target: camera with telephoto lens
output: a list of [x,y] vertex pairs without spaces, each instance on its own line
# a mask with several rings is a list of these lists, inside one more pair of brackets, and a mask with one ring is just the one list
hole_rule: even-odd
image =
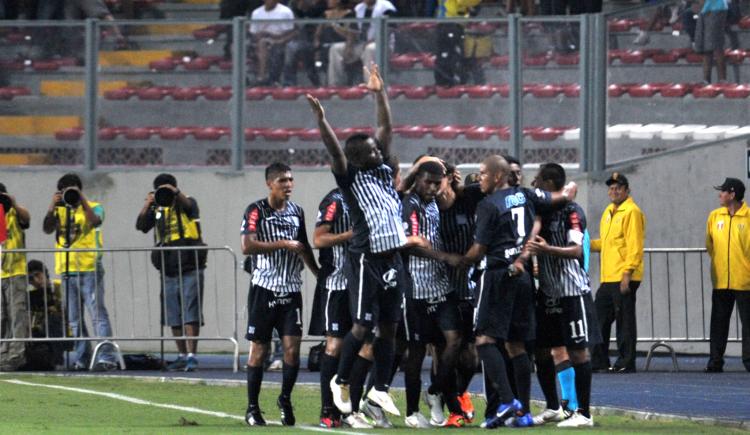
[[5,213],[8,213],[12,206],[12,202],[10,198],[7,194],[3,193],[0,193],[0,204],[1,204],[3,208]]
[[81,194],[79,190],[73,187],[69,187],[61,190],[62,200],[62,204],[59,204],[65,206],[76,207],[79,205],[81,198]]
[[163,186],[157,189],[154,193],[154,200],[157,205],[163,207],[170,207],[173,205],[176,195],[174,191],[168,187]]

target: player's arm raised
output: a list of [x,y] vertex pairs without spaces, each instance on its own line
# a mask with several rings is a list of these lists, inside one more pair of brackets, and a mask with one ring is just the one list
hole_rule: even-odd
[[320,132],[321,138],[327,150],[331,157],[331,167],[334,174],[341,175],[346,174],[347,166],[347,160],[340,144],[333,130],[325,116],[325,112],[319,100],[308,93],[306,97],[317,119]]
[[365,67],[366,88],[375,94],[377,113],[377,125],[376,138],[379,143],[381,152],[386,159],[391,156],[390,150],[392,138],[392,120],[390,106],[388,101],[387,90],[379,73],[379,69],[377,65],[373,63],[369,68]]

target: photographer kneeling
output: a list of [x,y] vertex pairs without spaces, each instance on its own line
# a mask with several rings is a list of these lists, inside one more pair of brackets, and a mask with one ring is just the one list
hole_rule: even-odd
[[[203,272],[206,266],[206,250],[184,249],[182,250],[157,250],[152,252],[151,260],[153,264],[162,274],[162,290],[161,294],[162,308],[162,324],[170,326],[174,337],[198,337],[203,320],[202,309],[204,278]],[[144,205],[137,218],[136,228],[146,234],[154,228],[155,247],[194,246],[203,246],[201,233],[198,204],[194,198],[187,196],[178,189],[176,178],[170,174],[160,174],[153,181],[154,191],[148,194]],[[198,362],[195,356],[197,349],[197,340],[175,340],[180,357],[166,368],[170,370],[195,371],[198,367]]]

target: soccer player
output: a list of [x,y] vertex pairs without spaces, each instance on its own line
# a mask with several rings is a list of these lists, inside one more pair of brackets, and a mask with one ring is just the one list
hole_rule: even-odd
[[[515,426],[532,426],[533,422],[529,407],[531,365],[523,342],[533,339],[533,308],[531,279],[524,267],[528,254],[523,249],[527,236],[532,228],[537,207],[565,201],[575,193],[576,187],[574,183],[564,188],[562,192],[550,194],[539,189],[533,190],[509,186],[508,181],[510,169],[506,160],[499,156],[490,156],[480,164],[480,187],[487,196],[477,207],[475,242],[463,258],[463,265],[472,265],[482,259],[477,306],[475,312],[475,342],[488,379],[497,391],[500,402],[495,414],[482,424],[490,428],[500,426],[505,420],[515,416]],[[504,362],[498,345],[503,341],[514,368],[514,375],[520,401],[512,393]]]
[[302,298],[301,294],[303,261],[315,276],[319,272],[306,234],[304,212],[300,206],[289,200],[294,184],[291,169],[283,163],[273,163],[266,168],[265,176],[270,195],[249,205],[244,213],[241,228],[241,244],[243,254],[253,256],[254,266],[248,298],[248,323],[246,339],[251,341],[247,369],[248,406],[245,419],[248,426],[265,425],[258,400],[263,374],[263,366],[274,328],[282,339],[284,351],[281,393],[276,402],[281,412],[281,423],[286,426],[293,426],[295,422],[290,396],[299,371],[299,354],[302,331]]
[[[445,170],[442,164],[434,161],[428,161],[418,165],[414,187],[411,193],[404,198],[403,219],[407,236],[421,236],[431,243],[432,249],[412,248],[406,251],[409,255],[405,260],[411,280],[404,303],[404,324],[408,342],[408,359],[405,373],[407,404],[406,425],[415,428],[429,428],[432,423],[453,427],[461,427],[466,424],[456,395],[455,371],[458,355],[461,348],[460,319],[457,294],[450,286],[446,267],[443,262],[446,255],[442,252],[442,241],[440,237],[440,214],[435,198],[445,178]],[[445,422],[427,421],[419,411],[418,403],[421,384],[420,373],[427,343],[433,344],[440,354],[436,379],[437,383],[428,394],[434,395],[441,394],[451,414]]]
[[[537,294],[537,354],[551,355],[562,391],[563,406],[571,417],[557,425],[560,427],[591,427],[593,423],[589,410],[592,371],[588,347],[601,341],[594,310],[589,278],[583,266],[583,241],[586,228],[586,217],[580,206],[573,201],[561,209],[541,212],[542,224],[541,234],[528,242],[529,253],[538,255],[540,290]],[[559,164],[549,163],[542,166],[534,180],[534,186],[552,192],[561,192],[565,184],[566,175],[564,170]],[[549,421],[559,419],[560,410],[548,409]],[[535,419],[535,424],[544,424],[543,420]]]
[[336,138],[319,101],[308,94],[307,98],[317,119],[323,141],[331,157],[332,172],[349,208],[353,231],[345,264],[345,274],[348,283],[353,326],[344,339],[337,373],[330,382],[335,404],[342,413],[350,413],[352,409],[349,391],[350,376],[355,357],[374,326],[378,326],[378,335],[373,342],[375,373],[375,385],[367,394],[368,398],[392,414],[401,415],[388,392],[390,372],[394,357],[395,336],[403,287],[406,282],[402,260],[399,251],[408,244],[401,222],[401,203],[393,185],[393,170],[384,163],[390,158],[390,146],[392,130],[387,94],[376,65],[371,65],[366,87],[374,93],[377,104],[378,129],[374,138],[360,133],[348,138],[343,149]]

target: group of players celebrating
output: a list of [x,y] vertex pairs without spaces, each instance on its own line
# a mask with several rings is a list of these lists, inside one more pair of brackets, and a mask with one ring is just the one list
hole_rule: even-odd
[[[269,196],[250,205],[245,212],[241,228],[243,253],[249,256],[252,282],[248,297],[248,325],[246,337],[251,342],[247,371],[248,406],[245,421],[252,426],[266,424],[258,402],[265,360],[274,327],[283,344],[282,388],[277,401],[283,425],[296,424],[290,397],[298,372],[302,322],[301,273],[305,264],[318,279],[310,333],[327,335],[326,347],[320,361],[321,427],[392,427],[385,413],[401,415],[388,390],[399,365],[404,369],[406,392],[405,424],[412,428],[461,427],[474,421],[474,409],[467,389],[480,362],[483,369],[487,406],[481,427],[525,427],[553,422],[564,428],[594,426],[589,410],[592,371],[587,347],[600,341],[594,313],[585,257],[586,216],[572,200],[576,195],[576,183],[566,183],[563,167],[553,163],[542,165],[529,190],[521,186],[520,164],[497,155],[489,156],[481,164],[477,183],[462,183],[456,167],[428,155],[417,160],[409,174],[401,180],[391,149],[391,117],[386,91],[375,64],[366,70],[367,86],[376,99],[378,124],[375,137],[359,134],[349,137],[342,148],[317,98],[307,96],[331,160],[331,167],[337,186],[320,203],[313,240],[320,253],[318,268],[307,236],[303,209],[289,199],[294,185],[290,167],[277,163],[265,169]],[[547,402],[545,411],[534,417],[530,413],[531,360],[526,350],[535,347],[537,371]],[[431,385],[422,396],[429,409],[429,419],[420,412],[421,367],[428,348],[433,354]],[[562,390],[558,400],[556,378]]]

